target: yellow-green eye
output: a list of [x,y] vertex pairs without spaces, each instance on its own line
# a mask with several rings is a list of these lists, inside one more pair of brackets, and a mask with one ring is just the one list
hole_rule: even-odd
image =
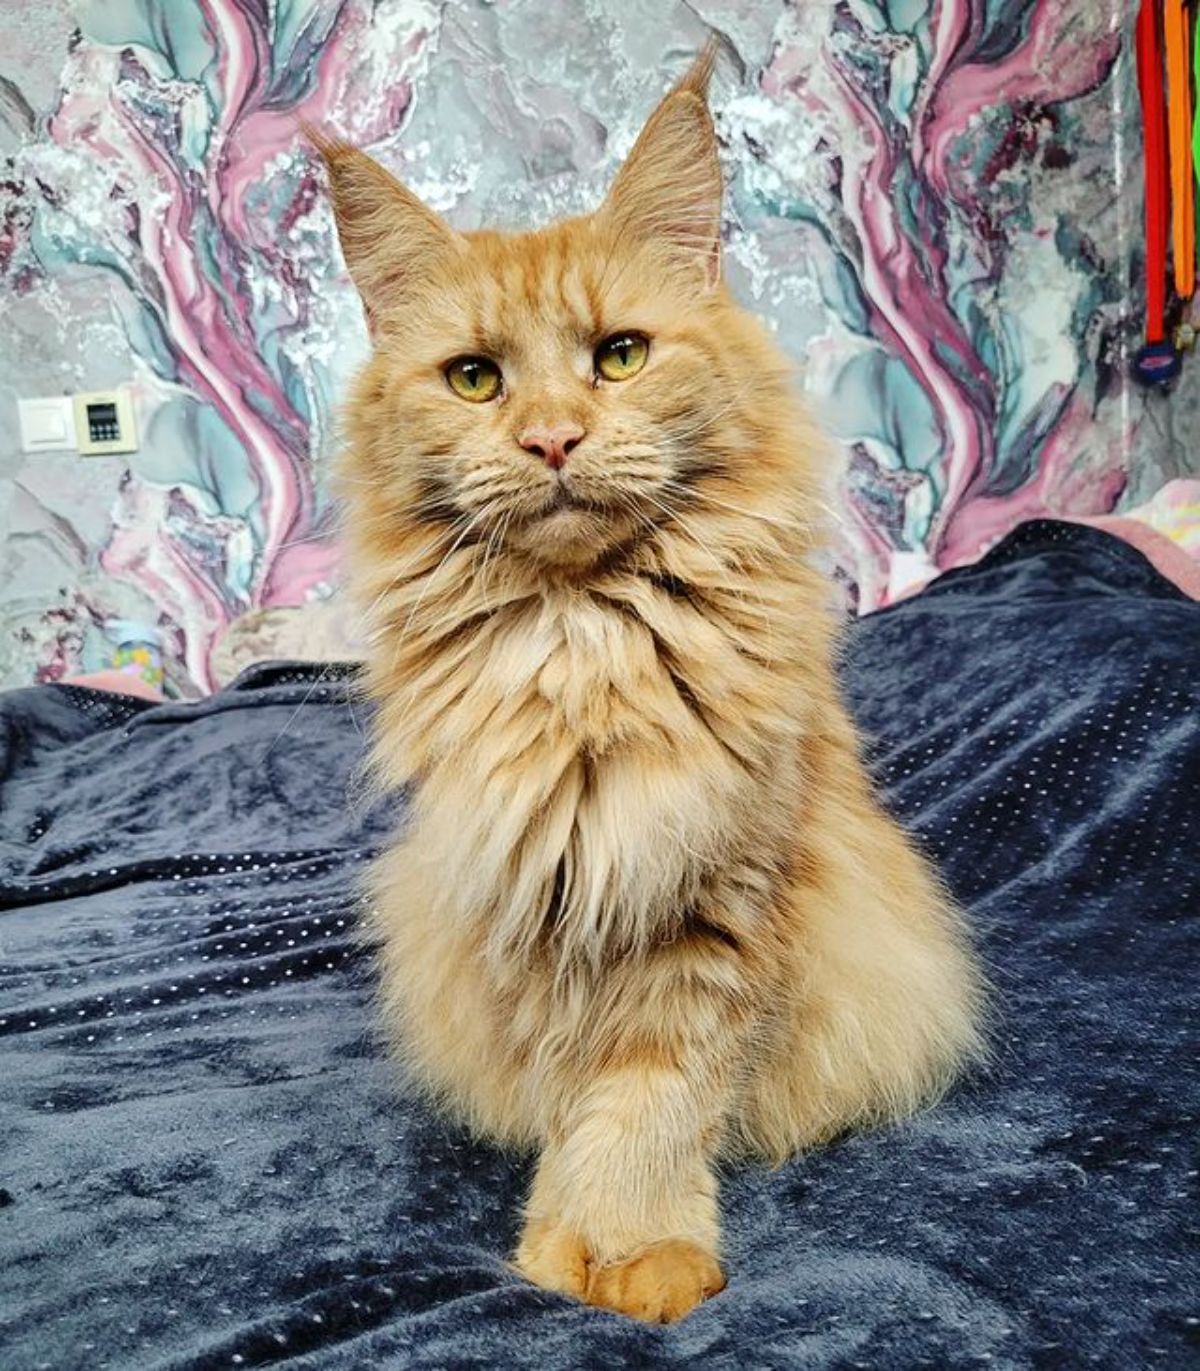
[[502,377],[499,367],[487,357],[467,356],[458,358],[448,364],[445,370],[446,379],[453,391],[463,399],[478,403],[486,402],[495,398],[501,390]]
[[594,358],[595,368],[600,375],[611,381],[623,381],[635,375],[644,367],[649,351],[649,340],[638,333],[622,333],[613,335],[603,341],[596,350]]

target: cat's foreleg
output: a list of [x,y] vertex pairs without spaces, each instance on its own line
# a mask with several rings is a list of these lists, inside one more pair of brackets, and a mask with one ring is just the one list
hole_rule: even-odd
[[737,948],[710,933],[692,933],[618,967],[591,1007],[586,1061],[552,1088],[562,1092],[527,1204],[516,1264],[534,1282],[645,1320],[667,1322],[678,1318],[725,1285],[718,1259],[719,1235],[717,1187],[712,1160],[721,1140],[750,1015]]

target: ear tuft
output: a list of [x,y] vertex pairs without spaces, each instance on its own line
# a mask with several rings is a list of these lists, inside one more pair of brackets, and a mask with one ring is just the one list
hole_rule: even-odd
[[702,100],[707,102],[708,89],[719,53],[719,44],[717,38],[711,35],[703,48],[694,60],[691,66],[674,88],[676,92],[690,92]]
[[299,125],[304,140],[326,161],[343,149],[349,149],[350,145],[343,140],[327,133],[317,125],[305,118],[300,118]]

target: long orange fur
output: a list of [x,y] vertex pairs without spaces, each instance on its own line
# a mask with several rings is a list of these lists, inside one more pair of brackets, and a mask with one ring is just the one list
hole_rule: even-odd
[[[369,689],[378,705],[372,761],[382,786],[416,783],[410,821],[370,877],[384,1022],[400,1057],[432,1093],[484,1135],[540,1151],[516,1262],[532,1281],[647,1320],[674,1320],[722,1286],[714,1160],[735,1150],[778,1160],[853,1127],[895,1119],[936,1098],[980,1049],[981,985],[956,911],[922,858],[874,799],[833,674],[834,623],[813,558],[821,543],[820,449],[799,407],[788,362],[719,282],[720,166],[706,99],[711,49],[657,108],[599,211],[525,234],[456,233],[362,152],[313,133],[328,169],[343,251],[370,318],[375,349],[349,400],[342,479],[353,584],[370,622]],[[467,403],[446,384],[445,365],[461,354],[491,357],[503,371],[503,390],[491,403]],[[619,383],[597,377],[592,354],[606,336],[632,330],[650,340],[643,371]],[[559,473],[517,442],[529,424],[569,422],[585,434]]]

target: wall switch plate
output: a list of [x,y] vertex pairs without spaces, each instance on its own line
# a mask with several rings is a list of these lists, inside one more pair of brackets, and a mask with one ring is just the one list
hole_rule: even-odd
[[75,450],[77,443],[74,405],[70,395],[18,399],[18,406],[22,451],[29,452]]
[[131,396],[127,388],[106,392],[78,393],[73,397],[75,422],[78,439],[78,449],[81,455],[103,455],[136,451],[137,444]]

